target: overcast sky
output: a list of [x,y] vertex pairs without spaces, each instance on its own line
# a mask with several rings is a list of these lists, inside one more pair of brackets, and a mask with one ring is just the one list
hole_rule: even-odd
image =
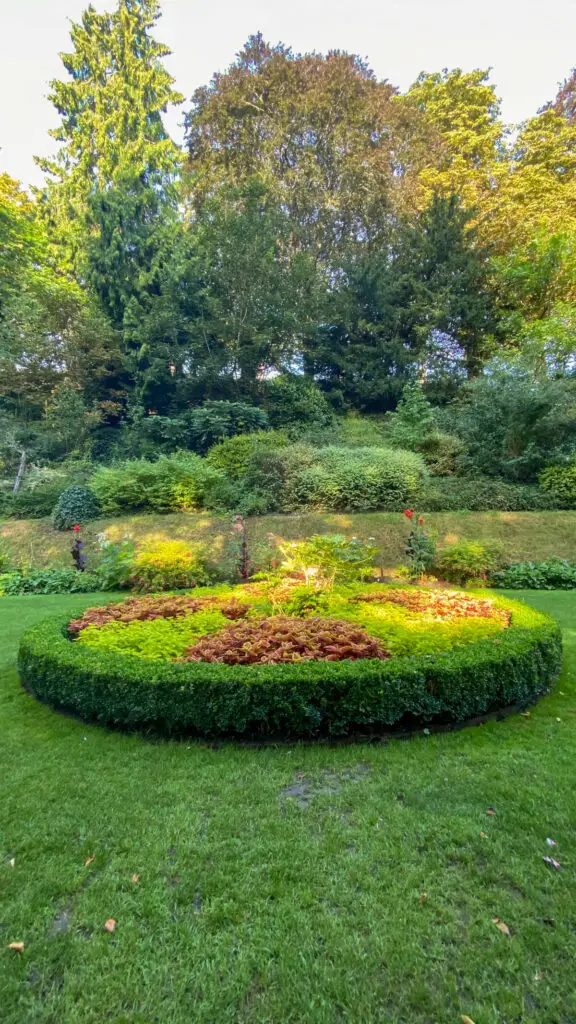
[[[468,0],[210,0],[162,0],[163,16],[157,27],[157,36],[174,51],[167,62],[179,90],[188,98],[197,86],[208,81],[214,71],[226,69],[248,36],[261,30],[268,42],[282,41],[297,51],[341,49],[366,57],[376,74],[405,90],[422,70],[432,71],[459,66],[466,70],[491,67],[506,121],[515,123],[527,118],[556,93],[556,87],[576,63],[576,1],[566,0],[484,0],[472,3]],[[55,145],[46,132],[57,123],[55,112],[46,99],[49,81],[63,71],[57,52],[69,49],[69,20],[78,20],[87,0],[0,0],[0,169],[27,183],[40,184],[41,176],[33,161],[33,154],[47,155]],[[175,139],[181,141],[181,111],[175,111],[167,121]],[[97,11],[115,6],[115,0],[94,0]]]

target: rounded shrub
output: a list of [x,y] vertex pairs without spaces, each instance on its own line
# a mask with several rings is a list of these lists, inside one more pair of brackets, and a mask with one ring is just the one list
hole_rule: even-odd
[[540,475],[539,481],[542,488],[556,499],[564,503],[569,507],[576,507],[576,461],[570,463],[548,466]]
[[411,503],[417,498],[427,477],[426,465],[421,455],[400,449],[381,447],[361,447],[353,449],[331,446],[317,451],[313,464],[295,471],[287,483],[287,500],[292,502],[295,507],[304,506],[322,511],[341,511],[398,510]]
[[69,530],[76,524],[84,523],[97,518],[101,513],[101,506],[99,500],[92,490],[77,485],[73,485],[62,492],[55,505],[52,514],[52,522],[55,529],[60,530]]
[[187,732],[198,735],[252,736],[341,734],[379,731],[402,721],[462,720],[506,706],[529,704],[548,690],[561,668],[560,629],[552,619],[524,605],[497,598],[496,605],[512,614],[509,627],[481,640],[436,654],[334,661],[296,661],[274,664],[227,664],[203,661],[159,661],[95,648],[71,639],[66,618],[57,615],[31,627],[23,636],[19,652],[19,670],[23,685],[43,701],[91,720],[127,728],[152,728],[166,734]]

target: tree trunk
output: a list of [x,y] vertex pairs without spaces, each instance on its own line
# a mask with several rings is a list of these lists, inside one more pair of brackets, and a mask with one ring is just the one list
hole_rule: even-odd
[[24,474],[25,469],[26,465],[26,454],[25,450],[22,450],[18,469],[14,484],[13,490],[13,494],[16,495],[20,488]]

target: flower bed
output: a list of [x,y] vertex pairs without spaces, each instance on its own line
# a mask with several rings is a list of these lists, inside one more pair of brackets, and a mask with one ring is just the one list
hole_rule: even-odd
[[439,717],[458,721],[512,704],[529,703],[546,691],[559,671],[561,658],[560,630],[551,619],[523,605],[497,598],[433,590],[356,586],[320,594],[284,583],[281,587],[263,584],[198,591],[193,594],[142,598],[87,611],[71,624],[57,616],[35,626],[24,635],[18,660],[23,684],[41,699],[89,719],[130,727],[149,727],[168,733],[183,731],[206,735],[316,735],[378,730],[400,722],[427,722]]

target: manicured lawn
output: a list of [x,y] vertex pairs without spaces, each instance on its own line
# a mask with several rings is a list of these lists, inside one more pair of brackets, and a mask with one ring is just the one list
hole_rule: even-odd
[[[440,543],[468,540],[500,543],[507,557],[513,560],[543,559],[553,556],[573,558],[575,549],[576,511],[554,511],[550,512],[431,513],[428,518],[428,525],[436,532]],[[269,515],[248,519],[248,526],[251,554],[257,562],[260,549],[269,545],[269,536],[287,540],[298,540],[315,534],[340,533],[365,539],[374,538],[382,550],[380,561],[383,567],[390,568],[405,560],[404,550],[409,530],[407,522],[400,513],[369,513]],[[168,515],[135,515],[97,521],[84,525],[82,534],[87,546],[89,564],[94,567],[99,557],[97,535],[105,532],[110,539],[119,540],[128,532],[137,541],[181,539],[203,541],[218,555],[226,538],[230,536],[230,516],[179,513]],[[55,565],[71,566],[70,533],[54,531],[49,520],[15,521],[0,522],[0,538],[11,554],[11,562],[22,559],[34,566]]]
[[[74,613],[94,602],[94,596],[1,599],[0,614],[0,1017],[3,1024],[121,1022],[132,1024],[287,1024],[292,1021],[319,1024],[447,1024],[466,1015],[478,1024],[575,1024],[574,964],[576,956],[576,593],[514,594],[555,615],[565,629],[566,668],[556,690],[529,714],[458,732],[378,745],[246,747],[189,742],[159,742],[90,727],[42,707],[20,689],[13,660],[21,630],[53,610]],[[559,872],[543,863],[548,854],[563,864]],[[26,943],[23,955],[6,949],[15,940]],[[510,937],[495,927],[494,917],[508,925]],[[109,917],[117,921],[113,935],[103,929]]]

